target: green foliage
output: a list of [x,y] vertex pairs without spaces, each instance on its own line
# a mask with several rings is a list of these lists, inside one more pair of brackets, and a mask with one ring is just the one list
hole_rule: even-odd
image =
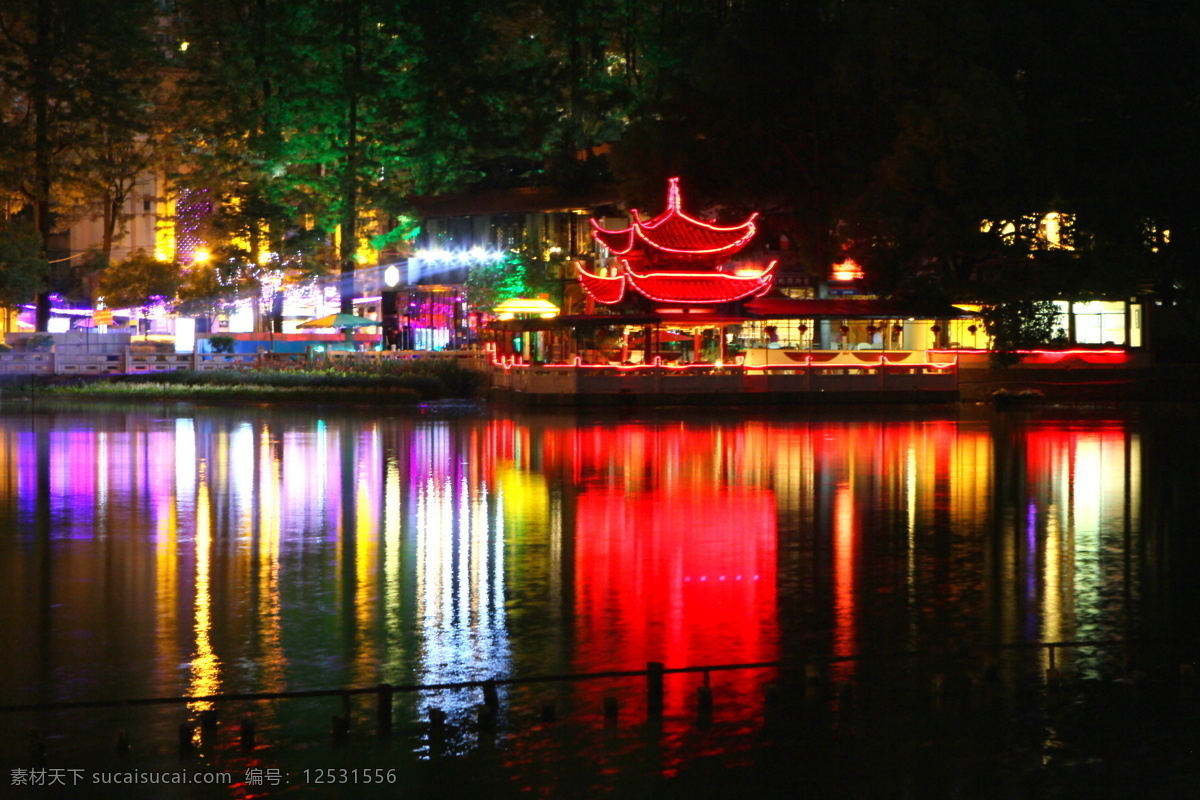
[[225,274],[229,271],[225,265],[215,266],[211,263],[192,265],[182,274],[178,294],[177,313],[187,316],[211,317],[223,313],[227,313],[236,299],[240,288],[235,277]]
[[209,346],[214,353],[230,354],[234,352],[236,340],[232,336],[222,335],[217,335],[208,337]]
[[[161,51],[153,41],[156,26],[155,5],[148,0],[113,0],[101,3],[84,0],[43,0],[0,4],[0,178],[0,193],[17,197],[28,206],[45,247],[51,245],[50,234],[82,213],[99,213],[105,221],[107,241],[122,222],[121,206],[133,187],[137,171],[148,166],[153,147],[152,96],[160,84]],[[50,255],[49,288],[62,292],[79,291],[79,277],[73,261],[60,260],[58,251]],[[38,298],[38,325],[45,324],[49,316],[48,294],[43,291]]]
[[49,270],[49,266],[41,254],[41,237],[35,228],[23,220],[0,220],[0,308],[15,310],[21,305],[30,302],[41,288]]
[[1014,351],[1023,348],[1050,343],[1059,337],[1060,314],[1053,301],[1019,300],[1001,303],[984,305],[980,313],[986,332],[992,341],[993,364],[997,366],[1008,366],[1019,362],[1019,357]]
[[489,261],[470,267],[465,284],[465,296],[467,304],[472,311],[489,314],[495,306],[508,299],[532,296],[539,285],[533,260],[522,254],[511,252],[499,261]]
[[178,265],[172,262],[159,261],[143,250],[136,250],[126,261],[106,267],[100,277],[99,292],[108,308],[147,308],[154,303],[173,301],[181,286],[182,276]]

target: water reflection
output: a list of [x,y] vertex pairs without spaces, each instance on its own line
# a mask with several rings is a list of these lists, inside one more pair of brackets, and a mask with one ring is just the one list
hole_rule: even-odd
[[[733,417],[596,423],[551,416],[522,419],[400,419],[300,412],[190,411],[159,417],[141,411],[99,414],[64,412],[0,416],[0,645],[10,656],[1,703],[417,683],[635,668],[653,660],[680,666],[917,649],[951,643],[1105,638],[1158,629],[1175,613],[1160,573],[1142,567],[1152,541],[1143,541],[1147,418],[1027,420],[1006,417],[780,420]],[[598,712],[601,687],[562,689],[564,703]],[[479,698],[465,692],[422,699],[464,714]],[[757,703],[757,684],[729,684],[725,698],[739,708]],[[689,697],[669,693],[667,714],[684,715]],[[1104,663],[1088,655],[1082,668],[1100,671]],[[847,662],[836,676],[852,680],[856,667]]]

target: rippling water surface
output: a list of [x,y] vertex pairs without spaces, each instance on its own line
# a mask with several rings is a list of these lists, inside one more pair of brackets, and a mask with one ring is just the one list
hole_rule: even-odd
[[[672,667],[757,662],[984,644],[1195,634],[1194,527],[1197,427],[1189,410],[1119,408],[1002,413],[971,407],[940,412],[695,413],[603,418],[569,415],[397,416],[384,412],[153,407],[125,409],[3,407],[0,416],[0,705],[407,684],[637,669],[654,660]],[[625,720],[644,714],[643,682],[633,679],[514,688],[501,696],[518,720],[553,700],[560,714],[601,723],[602,698],[618,697]],[[148,725],[143,736],[170,744],[187,708],[22,716],[56,734],[58,747],[81,752],[122,725]],[[259,729],[268,737],[316,738],[332,705],[306,701],[258,708]],[[749,726],[771,670],[712,674],[722,709]],[[400,700],[400,724],[420,719],[434,705],[461,721],[473,714],[478,694],[461,690]],[[691,715],[698,675],[668,678],[667,718]],[[1103,671],[1104,654],[1080,652],[1079,670]],[[853,681],[859,662],[843,661],[833,668],[839,680]]]

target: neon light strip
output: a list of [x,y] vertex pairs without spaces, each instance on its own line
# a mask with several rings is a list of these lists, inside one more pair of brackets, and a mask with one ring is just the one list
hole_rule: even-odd
[[685,254],[704,255],[716,254],[734,251],[744,246],[756,234],[756,227],[750,221],[748,233],[732,244],[718,248],[693,250],[688,250],[668,247],[652,240],[644,231],[645,225],[637,224],[634,229],[638,237],[656,249],[665,252]]
[[[731,226],[719,226],[692,217],[681,210],[681,196],[678,177],[669,178],[668,207],[664,212],[650,221],[642,221],[638,209],[631,209],[632,225],[628,228],[614,231],[603,228],[594,219],[590,221],[595,231],[612,236],[631,234],[629,245],[624,249],[614,248],[606,242],[601,242],[616,255],[626,255],[633,249],[636,238],[640,238],[654,248],[664,252],[698,255],[709,255],[733,251],[745,245],[757,233],[754,221],[758,215],[756,211],[742,224]],[[654,230],[676,217],[695,226],[719,233],[728,233],[744,230],[748,231],[742,237],[732,244],[718,248],[699,250],[689,250],[667,247],[656,242],[645,232]]]
[[[760,295],[769,290],[773,282],[771,273],[778,261],[772,261],[758,276],[740,276],[721,273],[685,273],[679,272],[657,273],[637,273],[628,263],[622,260],[628,274],[629,280],[640,294],[655,302],[671,303],[704,304],[716,302],[730,302],[754,295]],[[735,283],[729,287],[732,291],[719,298],[688,299],[677,297],[664,297],[653,294],[638,281],[642,280],[675,279],[678,278],[703,281],[709,283],[726,284],[736,281],[752,284],[746,289],[734,289]]]
[[813,362],[809,356],[805,363],[798,362],[782,365],[745,365],[743,356],[736,356],[732,363],[719,365],[712,363],[672,364],[662,362],[661,356],[656,356],[650,364],[583,364],[580,356],[575,356],[571,364],[544,364],[532,365],[524,362],[520,356],[493,356],[491,365],[509,371],[513,369],[574,369],[613,370],[625,372],[659,369],[676,372],[719,369],[747,372],[762,372],[805,369],[830,370],[859,369],[872,369],[894,367],[909,369],[944,371],[954,369],[956,364],[952,362],[943,364],[933,363],[899,364],[880,359],[877,363],[866,362],[853,364],[843,363]]
[[626,266],[627,271],[632,277],[653,279],[662,278],[683,278],[709,280],[715,278],[719,278],[723,280],[752,281],[757,281],[767,276],[777,264],[777,260],[771,262],[756,275],[731,275],[726,273],[706,272],[638,272],[631,267],[628,262],[622,259],[622,263]]
[[[1048,355],[1064,355],[1127,354],[1128,350],[1120,349],[1103,349],[1047,350],[1035,349],[1033,350],[1014,350],[1013,353],[1021,354]],[[928,350],[929,353],[952,354],[988,354],[994,351],[983,349],[971,349],[964,348],[951,350]]]
[[[589,220],[595,231],[593,234],[594,238],[599,238],[595,236],[595,232],[599,232],[613,236],[629,234],[629,246],[622,250],[615,248],[606,242],[600,241],[612,252],[617,255],[626,255],[633,249],[636,239],[632,234],[633,230],[633,226],[619,231],[611,231],[601,227],[594,218]],[[636,210],[633,210],[633,213],[636,217]]]
[[[576,262],[576,269],[581,278],[581,284],[589,296],[601,303],[607,305],[619,303],[624,297],[627,286],[626,278],[624,274],[612,277],[596,275],[587,271],[583,266],[583,262]],[[585,279],[595,281],[599,285],[620,284],[620,293],[615,300],[602,299],[588,284]]]

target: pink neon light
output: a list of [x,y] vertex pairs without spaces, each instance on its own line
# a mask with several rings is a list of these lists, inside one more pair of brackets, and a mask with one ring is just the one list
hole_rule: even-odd
[[[1085,349],[1055,350],[1031,349],[1033,350],[1017,350],[1012,352],[1031,358],[1025,359],[1026,363],[1058,363],[1070,357],[1093,363],[1116,364],[1127,363],[1129,359],[1129,351],[1112,349],[1100,350]],[[988,354],[992,351],[980,349],[960,349],[958,350],[931,350],[927,352],[942,355],[972,354],[977,355]]]
[[[1029,350],[1015,350],[1011,352],[1022,354],[1051,354],[1074,355],[1105,354],[1127,354],[1127,350],[1119,349],[1088,349],[1054,350],[1033,349]],[[993,351],[982,349],[976,349],[961,348],[950,350],[930,350],[926,352],[953,354],[959,353],[978,354],[986,354]]]

